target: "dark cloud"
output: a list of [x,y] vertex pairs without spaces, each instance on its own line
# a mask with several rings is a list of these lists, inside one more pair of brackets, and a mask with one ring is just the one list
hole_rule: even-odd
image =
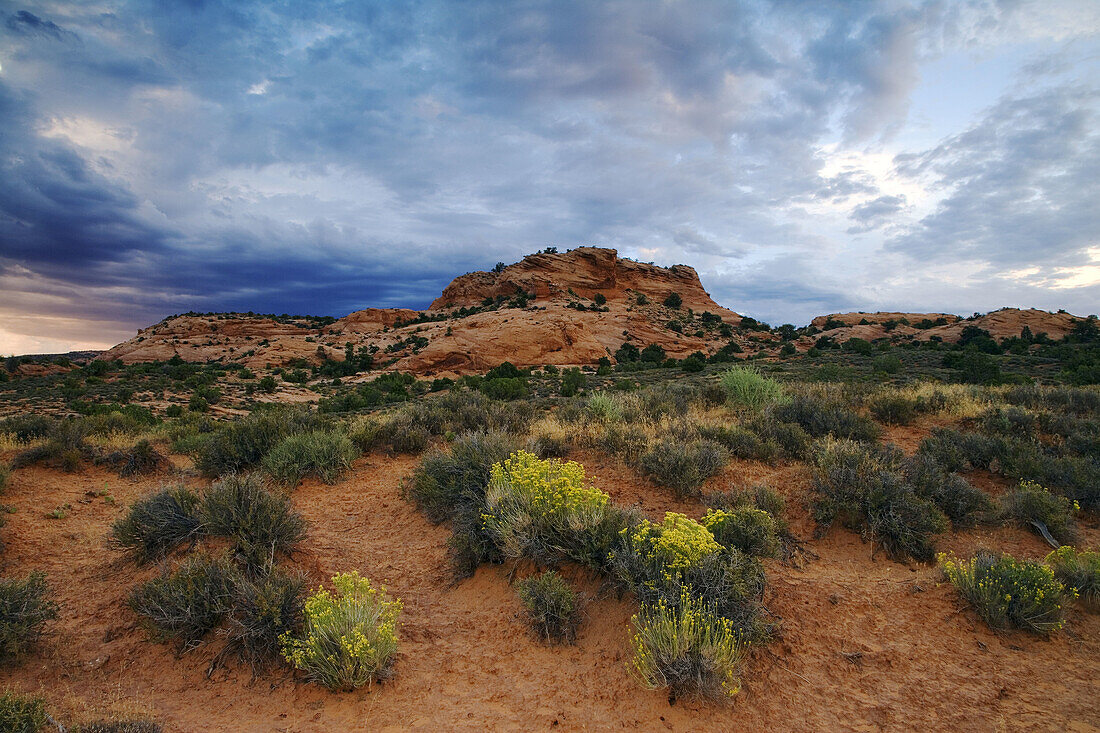
[[[862,241],[889,236],[888,253],[1026,264],[1045,252],[1061,267],[1079,261],[1088,238],[1095,244],[1095,124],[1088,89],[1015,90],[977,125],[926,151],[897,157],[897,175],[924,183],[943,200],[924,219],[894,235],[917,205],[856,164],[835,172],[825,148],[857,152],[886,140],[904,125],[922,62],[1003,32],[1014,3],[966,2],[599,3],[421,2],[296,3],[107,1],[13,10],[0,23],[0,276],[18,272],[26,302],[57,317],[82,315],[135,327],[175,311],[233,309],[341,314],[366,305],[425,306],[452,276],[548,246],[604,245],[665,262],[687,261],[718,278],[720,301],[778,321],[844,307],[867,295],[837,278],[845,226]],[[1035,59],[1023,74],[1040,87],[1073,60],[1063,53],[1058,65]],[[833,211],[832,234],[809,211]],[[823,251],[830,256],[809,268],[792,264]],[[37,286],[57,298],[30,298]]]

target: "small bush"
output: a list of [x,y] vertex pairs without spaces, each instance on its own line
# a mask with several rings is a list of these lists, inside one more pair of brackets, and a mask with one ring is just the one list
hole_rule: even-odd
[[711,533],[717,542],[727,548],[734,547],[747,554],[758,557],[774,557],[778,555],[780,547],[777,523],[768,512],[754,507],[739,507],[729,510],[708,510],[701,522]]
[[1092,612],[1100,612],[1100,551],[1079,551],[1070,545],[1065,545],[1050,553],[1044,561],[1051,569],[1056,579],[1068,589],[1074,590],[1085,607]]
[[335,483],[351,466],[360,453],[350,438],[339,432],[328,430],[318,430],[289,436],[276,445],[262,460],[263,470],[276,481],[287,486],[296,486],[304,477],[313,476],[328,484]]
[[604,426],[603,430],[596,440],[597,447],[605,454],[618,457],[626,463],[632,463],[638,460],[647,450],[649,439],[644,430],[636,425],[611,423]]
[[506,460],[515,448],[513,438],[497,433],[470,433],[457,438],[448,449],[435,449],[423,458],[413,474],[409,496],[432,522],[438,523],[454,518],[457,514],[473,512],[479,516],[484,506],[485,487],[489,484],[491,466]]
[[192,544],[201,537],[203,529],[198,513],[200,499],[193,491],[181,485],[176,487],[163,489],[136,502],[127,514],[113,523],[110,532],[110,541],[112,545],[127,552],[138,564],[161,560],[184,543]]
[[1004,629],[1014,626],[1039,634],[1048,634],[1061,628],[1064,624],[1063,603],[1067,596],[1065,588],[1056,578],[1051,569],[1038,563],[1017,560],[1009,555],[980,551],[969,560],[959,560],[942,555],[938,556],[944,574],[963,597],[973,605],[982,619],[994,629]]
[[782,386],[776,380],[763,376],[755,367],[745,366],[737,366],[723,373],[720,377],[720,381],[726,392],[728,401],[734,405],[757,411],[769,405],[782,403],[786,398]]
[[918,496],[932,501],[951,521],[955,527],[968,527],[984,521],[993,513],[994,504],[986,493],[972,485],[958,474],[945,472],[940,465],[926,456],[918,455],[908,461],[905,468],[905,478]]
[[297,632],[303,621],[303,593],[305,585],[302,579],[276,568],[259,579],[240,578],[234,587],[228,627],[229,641],[225,650],[235,652],[240,659],[250,665],[254,672],[260,672],[281,658],[282,637]]
[[774,409],[774,414],[780,421],[797,423],[811,436],[820,438],[829,435],[839,438],[867,442],[877,441],[881,433],[881,428],[872,420],[844,407],[830,404],[812,397],[801,396],[795,398],[788,404],[779,406]]
[[750,460],[773,461],[781,452],[781,448],[776,443],[763,439],[754,432],[738,426],[727,427],[699,426],[699,435],[704,438],[715,442],[726,448],[733,457]]
[[56,423],[54,419],[44,415],[33,414],[19,415],[0,420],[0,433],[11,433],[17,442],[25,443],[35,440],[48,437],[53,430]]
[[289,498],[283,494],[269,491],[256,474],[247,476],[231,475],[214,484],[204,496],[200,511],[206,531],[211,535],[229,538],[232,542],[234,553],[250,572],[255,574],[271,567],[277,554],[289,554],[305,534],[305,520],[292,508]]
[[36,733],[47,723],[47,717],[44,699],[38,697],[22,696],[7,690],[0,698],[0,730],[10,733]]
[[635,630],[632,645],[634,651],[633,666],[643,684],[652,689],[669,688],[670,700],[682,697],[720,699],[737,694],[740,689],[740,671],[746,652],[746,645],[729,620],[716,615],[703,603],[685,591],[679,603],[673,606],[665,604],[644,604],[632,620]]
[[570,448],[570,437],[565,428],[555,421],[550,420],[537,424],[532,431],[527,444],[528,450],[542,459],[551,458],[563,458],[568,455]]
[[117,451],[110,454],[99,461],[117,471],[120,477],[154,474],[170,468],[171,464],[163,455],[158,452],[148,440],[141,440],[128,450]]
[[553,571],[547,571],[539,575],[530,577],[517,583],[517,594],[528,612],[532,626],[539,636],[551,642],[571,644],[575,641],[577,628],[579,621],[579,609],[576,594],[559,574]]
[[917,399],[900,395],[886,393],[878,396],[870,401],[869,410],[873,418],[883,423],[894,425],[909,425],[918,415],[920,406]]
[[813,438],[797,424],[778,421],[774,416],[765,414],[756,417],[748,422],[745,427],[754,433],[765,443],[777,446],[785,457],[796,459],[803,458],[808,454]]
[[245,470],[259,464],[267,453],[287,436],[324,427],[321,419],[315,414],[299,408],[278,407],[259,410],[236,422],[224,425],[212,433],[209,439],[203,441],[195,458],[196,466],[205,476],[216,477]]
[[286,660],[296,668],[305,672],[308,679],[335,691],[350,691],[389,676],[392,671],[392,662],[398,647],[397,625],[402,606],[399,600],[389,598],[384,589],[375,589],[369,580],[353,572],[338,574],[332,578],[335,594],[321,587],[305,601],[305,625],[302,637],[284,634],[282,652]]
[[850,441],[826,441],[814,457],[815,469],[815,497],[812,502],[813,515],[823,534],[836,519],[852,530],[859,531],[864,539],[879,543],[893,559],[903,562],[911,558],[920,561],[930,561],[934,554],[934,535],[947,530],[947,519],[933,502],[917,495],[901,473],[903,455],[894,447],[869,447]]
[[167,571],[135,588],[129,596],[129,606],[143,618],[143,622],[155,639],[163,641],[174,640],[182,653],[197,646],[207,634],[221,623],[230,608],[235,574],[231,565],[225,560],[197,554],[184,560],[174,572]]
[[1061,545],[1070,544],[1077,538],[1077,528],[1074,520],[1075,504],[1069,499],[1053,494],[1037,483],[1030,481],[1022,481],[1017,488],[1001,496],[1001,516],[1007,521],[1012,521],[1029,528],[1044,536],[1048,534],[1056,542]]
[[722,446],[710,440],[702,440],[687,442],[670,439],[664,439],[651,450],[641,456],[639,463],[641,470],[659,485],[672,488],[679,497],[689,496],[697,492],[707,478],[716,474],[724,467],[728,459],[728,454]]
[[431,434],[427,428],[417,424],[413,415],[407,412],[399,412],[385,423],[382,429],[386,440],[394,452],[398,453],[414,455],[422,453],[428,446]]
[[35,570],[23,579],[0,579],[0,663],[5,663],[21,657],[41,636],[45,623],[57,618],[58,605],[50,599],[50,588],[44,573]]

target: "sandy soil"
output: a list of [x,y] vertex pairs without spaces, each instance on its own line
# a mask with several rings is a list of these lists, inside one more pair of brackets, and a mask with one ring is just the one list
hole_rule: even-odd
[[[307,481],[294,492],[294,503],[310,522],[309,536],[294,563],[315,578],[356,568],[404,600],[402,646],[394,680],[349,694],[333,694],[281,672],[253,680],[248,670],[230,667],[205,676],[217,640],[177,659],[169,647],[148,642],[124,601],[129,589],[155,571],[121,563],[105,543],[108,526],[133,500],[157,487],[158,480],[128,481],[94,468],[73,476],[35,467],[14,472],[3,501],[17,508],[3,528],[3,576],[15,576],[36,568],[46,570],[62,605],[61,617],[37,651],[17,667],[0,670],[0,687],[42,693],[67,721],[123,708],[152,715],[170,731],[259,731],[548,729],[954,731],[1046,730],[1100,731],[1100,616],[1070,609],[1067,630],[1047,640],[1020,633],[992,634],[929,566],[906,566],[872,555],[872,547],[840,528],[810,544],[821,558],[797,570],[769,560],[766,605],[781,622],[781,636],[753,654],[745,672],[743,692],[725,707],[680,700],[670,706],[666,693],[644,690],[629,673],[628,628],[634,602],[608,595],[576,569],[569,570],[589,599],[576,646],[548,647],[529,634],[505,567],[484,567],[473,577],[454,586],[445,567],[446,528],[433,526],[400,497],[400,487],[416,460],[372,455],[358,461],[348,479],[333,487]],[[611,458],[577,452],[595,483],[623,503],[638,503],[655,518],[667,510],[702,513],[698,501],[675,501]],[[802,502],[810,480],[806,466],[734,462],[709,488],[766,481],[787,495],[792,528],[807,539],[813,529]],[[983,528],[946,537],[942,547],[965,555],[981,544],[1035,559],[1047,553],[1042,541],[1021,530]],[[1100,528],[1086,527],[1085,544],[1100,545]],[[71,504],[62,519],[47,518],[47,512]],[[116,503],[91,494],[107,489]]]

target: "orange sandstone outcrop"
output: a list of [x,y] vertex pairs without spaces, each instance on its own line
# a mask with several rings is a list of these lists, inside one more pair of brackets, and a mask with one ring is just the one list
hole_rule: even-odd
[[[640,347],[658,343],[670,357],[682,358],[694,352],[712,353],[731,341],[712,316],[734,328],[742,317],[718,305],[704,289],[694,268],[682,265],[665,268],[618,258],[614,249],[583,247],[564,253],[533,254],[497,273],[477,272],[457,277],[427,311],[367,308],[329,323],[299,319],[274,319],[244,314],[188,315],[168,318],[98,357],[133,362],[170,360],[238,362],[253,367],[285,365],[300,360],[344,359],[346,345],[375,350],[375,368],[409,371],[424,375],[482,372],[507,360],[520,366],[553,365],[589,365],[611,355],[627,340]],[[683,304],[677,310],[662,305],[670,293],[678,293]],[[514,297],[519,293],[535,294],[526,304]],[[607,299],[603,307],[595,304],[597,293]],[[712,314],[709,325],[701,322],[703,312]],[[474,313],[456,314],[458,308],[475,309]],[[495,302],[491,307],[481,305],[487,298]]]

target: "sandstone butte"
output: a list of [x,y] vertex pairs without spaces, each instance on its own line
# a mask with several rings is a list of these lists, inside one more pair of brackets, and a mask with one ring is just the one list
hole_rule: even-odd
[[[186,314],[167,318],[97,357],[130,363],[168,360],[175,357],[194,362],[238,362],[250,367],[283,366],[299,360],[344,359],[346,344],[373,351],[375,370],[403,370],[427,377],[483,372],[507,360],[521,367],[551,364],[559,366],[591,365],[615,352],[627,340],[641,349],[650,344],[660,345],[670,357],[683,358],[697,351],[710,355],[733,341],[747,354],[777,346],[776,334],[739,328],[743,317],[717,304],[705,290],[694,268],[685,265],[662,267],[618,257],[615,249],[580,247],[569,251],[537,253],[495,272],[472,272],[455,278],[425,311],[396,308],[366,308],[336,320],[261,316],[240,313]],[[964,326],[973,323],[1000,338],[1018,335],[1024,326],[1058,339],[1073,328],[1074,315],[1033,310],[1004,309],[968,322],[944,313],[851,313],[820,316],[812,324],[821,329],[829,320],[846,325],[822,332],[843,341],[853,337],[957,340]],[[907,320],[911,324],[943,318],[948,324],[925,329],[887,323]],[[681,296],[680,309],[663,305],[672,292]],[[814,339],[801,339],[799,349],[810,348]],[[709,325],[702,323],[702,314],[709,313]]]

